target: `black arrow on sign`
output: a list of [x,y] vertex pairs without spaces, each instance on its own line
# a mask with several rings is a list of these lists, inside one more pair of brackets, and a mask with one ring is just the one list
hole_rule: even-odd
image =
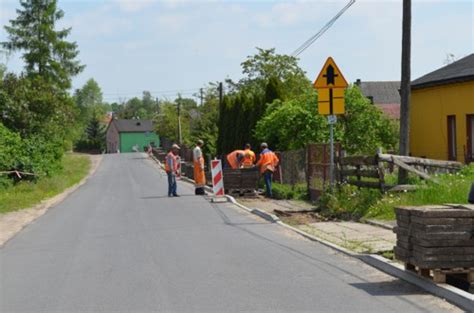
[[326,74],[322,76],[327,78],[327,85],[331,84],[334,85],[335,83],[335,78],[339,76],[338,74],[335,74],[334,66],[330,65],[327,67]]

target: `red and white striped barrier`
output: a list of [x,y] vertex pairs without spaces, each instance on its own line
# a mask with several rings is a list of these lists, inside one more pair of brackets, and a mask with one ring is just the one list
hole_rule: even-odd
[[221,160],[212,160],[211,162],[212,170],[211,168],[213,187],[213,192],[215,196],[222,197],[224,196],[224,188],[223,177],[222,164]]

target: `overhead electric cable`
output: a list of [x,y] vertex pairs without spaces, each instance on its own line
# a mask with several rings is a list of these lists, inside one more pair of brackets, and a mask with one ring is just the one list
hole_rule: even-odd
[[356,2],[356,0],[350,0],[348,4],[347,4],[327,23],[314,35],[311,37],[306,41],[291,54],[295,57],[298,56],[303,52],[309,47],[328,30],[344,12]]

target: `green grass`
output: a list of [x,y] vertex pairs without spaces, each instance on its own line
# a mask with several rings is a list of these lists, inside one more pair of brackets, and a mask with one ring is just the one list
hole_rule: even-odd
[[416,184],[421,188],[413,192],[395,194],[387,194],[373,205],[369,209],[366,213],[366,217],[380,219],[384,220],[395,219],[395,216],[393,208],[397,206],[442,204],[449,203],[455,203],[460,204],[467,203],[467,199],[470,187],[474,180],[474,165],[464,167],[460,172],[453,174],[447,174],[436,176],[437,183],[431,182],[420,182]]
[[308,196],[307,185],[303,183],[304,184],[297,184],[293,186],[285,184],[273,183],[272,188],[273,198],[280,200],[289,200],[293,199],[298,200],[307,200]]
[[455,174],[447,174],[439,175],[435,177],[438,183],[430,182],[426,182],[416,179],[411,181],[419,187],[417,191],[393,194],[395,193],[389,193],[383,194],[377,190],[361,189],[351,186],[343,186],[338,190],[323,196],[319,202],[325,214],[344,219],[352,219],[369,218],[383,220],[391,220],[395,219],[394,208],[400,206],[434,205],[448,203],[467,203],[467,199],[470,186],[474,180],[474,164],[469,166],[465,166],[461,171]]
[[86,176],[90,168],[91,164],[89,157],[82,155],[66,154],[62,161],[62,169],[50,177],[40,178],[37,182],[27,181],[22,181],[14,185],[7,186],[0,189],[0,214],[27,208],[39,203],[43,200],[54,196],[60,193],[69,187],[79,182],[82,178]]

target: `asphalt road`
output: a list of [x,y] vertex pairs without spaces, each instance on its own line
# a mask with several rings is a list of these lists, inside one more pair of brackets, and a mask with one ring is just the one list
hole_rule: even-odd
[[358,261],[337,253],[326,247],[304,239],[279,226],[264,221],[229,204],[211,204],[205,198],[193,196],[193,186],[179,182],[180,198],[167,198],[166,180],[154,163],[140,154],[105,155],[98,170],[90,180],[68,198],[25,229],[0,249],[0,312],[239,312],[243,311],[274,312],[452,312],[455,307],[408,284],[390,277]]

